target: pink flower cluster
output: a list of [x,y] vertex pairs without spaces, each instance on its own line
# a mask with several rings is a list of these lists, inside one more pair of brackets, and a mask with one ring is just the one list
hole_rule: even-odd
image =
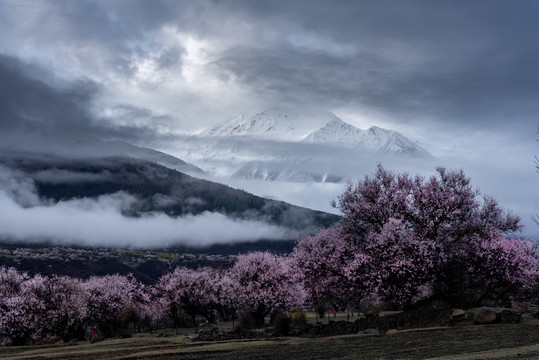
[[0,344],[23,344],[50,335],[55,335],[65,339],[76,338],[78,333],[82,332],[86,315],[86,307],[81,305],[85,302],[84,290],[80,281],[72,278],[54,276],[49,278],[38,275],[31,277],[24,273],[20,273],[13,269],[0,268]]

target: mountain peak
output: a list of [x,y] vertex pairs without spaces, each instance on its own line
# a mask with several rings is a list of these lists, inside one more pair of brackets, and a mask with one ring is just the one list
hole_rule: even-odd
[[385,153],[395,153],[421,157],[430,157],[427,151],[411,141],[397,131],[385,129],[377,126],[372,126],[366,130],[362,130],[350,124],[343,121],[332,113],[329,114],[333,116],[325,125],[318,130],[306,136],[304,141],[313,143],[328,144],[371,151],[377,151]]
[[380,131],[380,130],[384,131],[388,131],[387,130],[374,125],[370,127],[367,131],[369,131],[375,133],[376,131]]
[[316,143],[326,143],[348,147],[354,147],[356,143],[360,142],[364,135],[363,131],[345,122],[334,114],[329,112],[330,117],[329,121],[319,129],[307,135],[304,140],[305,142]]
[[296,131],[287,114],[282,111],[274,109],[267,109],[253,115],[243,113],[224,124],[218,125],[200,134],[210,136],[246,136],[273,137],[289,137]]
[[351,125],[345,122],[333,113],[329,111],[328,116],[329,114],[329,119],[322,128],[326,127],[345,126],[351,126]]

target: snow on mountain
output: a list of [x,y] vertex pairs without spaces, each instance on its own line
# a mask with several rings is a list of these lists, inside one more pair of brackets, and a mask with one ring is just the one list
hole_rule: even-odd
[[381,151],[387,153],[394,153],[419,157],[432,157],[429,153],[418,144],[413,142],[395,130],[388,130],[373,126],[366,131],[367,134],[364,139],[363,144],[366,148]]
[[365,131],[345,122],[332,113],[310,115],[298,112],[291,115],[279,110],[267,110],[251,116],[243,114],[223,124],[214,127],[188,139],[184,139],[182,149],[178,148],[175,152],[178,156],[198,166],[214,176],[244,180],[249,179],[268,181],[313,182],[339,182],[356,177],[360,171],[374,161],[374,165],[383,160],[387,162],[402,162],[434,159],[427,151],[398,132],[373,126]]
[[[362,130],[342,120],[331,112],[326,114],[322,118],[322,127],[316,127],[316,120],[309,119],[307,115],[296,114],[291,116],[281,110],[266,110],[251,116],[242,114],[227,122],[205,131],[199,135],[206,137],[215,137],[222,138],[239,136],[271,140],[288,141],[330,145],[368,151],[376,151],[386,153],[393,153],[419,157],[430,156],[427,152],[417,144],[411,141],[397,131],[384,129],[374,126],[366,130]],[[301,123],[305,124],[306,120],[312,124],[310,129]],[[311,129],[314,124],[316,130]]]
[[312,159],[299,162],[295,161],[252,161],[245,164],[231,176],[236,179],[249,180],[275,181],[294,182],[314,182],[323,183],[327,182],[334,183],[342,182],[346,179],[342,176],[332,174],[330,169],[328,172],[327,166],[322,166],[318,165],[314,166]]
[[228,136],[252,136],[268,138],[293,139],[298,131],[289,119],[288,114],[278,110],[266,110],[251,116],[242,114],[223,124],[219,125],[201,133],[202,136],[217,136],[221,137]]
[[323,143],[348,147],[357,147],[365,136],[365,132],[343,121],[332,113],[330,113],[330,120],[322,127],[306,136],[303,141],[311,143]]
[[305,137],[304,142],[335,145],[350,148],[355,148],[359,150],[377,151],[385,153],[391,153],[407,155],[418,157],[430,157],[430,154],[420,146],[411,141],[397,131],[384,129],[374,126],[365,131],[348,124],[333,114],[333,118],[320,129],[311,133]]

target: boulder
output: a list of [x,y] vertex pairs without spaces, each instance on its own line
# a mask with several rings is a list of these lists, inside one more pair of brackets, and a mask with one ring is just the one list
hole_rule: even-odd
[[454,326],[465,326],[472,325],[472,323],[471,319],[473,318],[473,314],[461,309],[455,309],[449,316],[449,325]]
[[366,329],[362,332],[365,334],[372,335],[380,335],[380,333],[378,329]]
[[516,324],[520,322],[521,318],[521,313],[510,309],[501,309],[503,310],[497,312],[497,321],[501,323],[508,324]]
[[497,320],[497,316],[496,312],[492,309],[488,307],[481,307],[475,314],[474,319],[474,323],[479,324],[488,324],[493,323]]
[[450,318],[451,321],[465,320],[467,317],[467,312],[464,310],[460,309],[456,309],[451,313]]

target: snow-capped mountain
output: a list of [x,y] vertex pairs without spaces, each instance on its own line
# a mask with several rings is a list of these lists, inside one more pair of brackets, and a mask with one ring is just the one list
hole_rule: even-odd
[[182,149],[177,149],[174,154],[216,176],[227,178],[272,181],[307,182],[338,182],[357,177],[363,168],[375,166],[380,161],[402,163],[409,161],[432,160],[433,158],[427,151],[395,130],[388,130],[374,126],[364,131],[342,120],[332,113],[310,115],[298,113],[290,114],[277,110],[267,110],[253,115],[243,114],[227,122],[209,129],[193,137],[183,140]]
[[223,124],[214,127],[201,133],[200,136],[211,137],[234,137],[238,136],[274,140],[311,143],[316,144],[325,144],[361,150],[388,153],[404,154],[414,156],[429,156],[428,152],[395,130],[389,130],[374,126],[366,130],[362,130],[344,121],[331,112],[324,115],[322,119],[313,122],[316,128],[316,123],[322,120],[322,126],[314,129],[304,125],[300,127],[296,124],[302,116],[291,116],[281,110],[266,110],[251,116],[242,114]]

